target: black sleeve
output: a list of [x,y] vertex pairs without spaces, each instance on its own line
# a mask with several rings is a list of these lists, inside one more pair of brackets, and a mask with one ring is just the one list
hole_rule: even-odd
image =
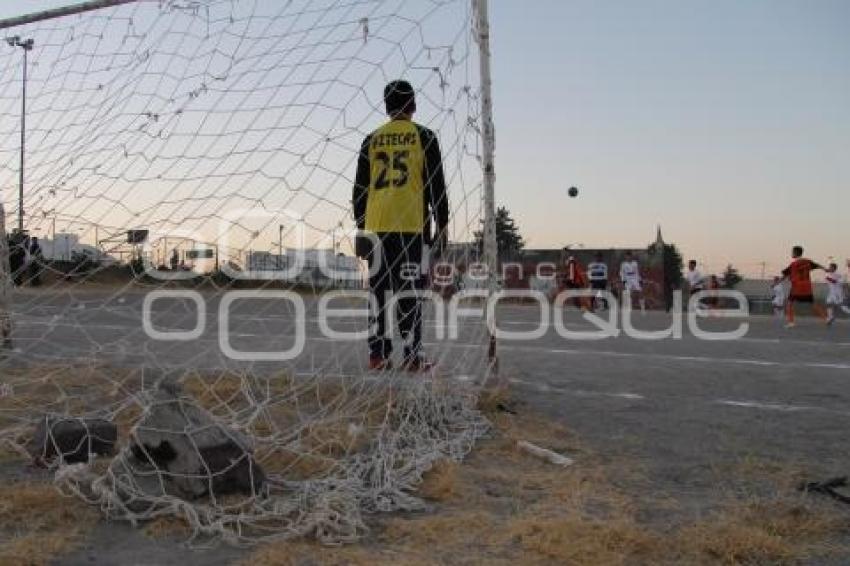
[[370,183],[370,166],[368,152],[371,139],[371,134],[364,139],[361,147],[358,159],[357,169],[352,196],[352,202],[354,218],[358,229],[362,231],[365,227],[365,220],[367,205],[368,190]]
[[[447,229],[449,221],[449,207],[440,147],[436,135],[426,128],[420,127],[420,135],[425,153],[424,179],[426,203],[426,214],[429,218],[432,214],[436,223],[437,233]],[[426,221],[426,227],[431,223]]]

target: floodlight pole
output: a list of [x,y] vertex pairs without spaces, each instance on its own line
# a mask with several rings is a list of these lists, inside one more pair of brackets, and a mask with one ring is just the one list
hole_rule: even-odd
[[[7,29],[47,20],[140,1],[142,0],[90,0],[67,6],[33,13],[17,17],[0,20],[0,29]],[[24,52],[23,61],[23,86],[21,120],[21,142],[18,221],[18,230],[23,233],[24,227],[24,188],[25,166],[26,128],[26,98],[28,59],[28,52],[33,49],[34,39],[22,40],[17,36],[6,39],[10,46],[22,48]],[[2,271],[0,271],[0,279],[2,279]],[[0,264],[4,259],[0,257]]]
[[34,45],[34,39],[21,40],[19,36],[7,38],[7,43],[12,47],[20,47],[23,51],[23,71],[21,117],[21,135],[20,158],[19,197],[18,220],[18,229],[22,234],[24,230],[24,191],[26,140],[26,110],[27,88],[28,52],[32,50]]
[[21,128],[20,172],[19,189],[19,231],[23,232],[24,228],[24,188],[25,166],[26,134],[26,110],[28,57],[28,53],[32,48],[33,40],[31,39],[24,43],[23,50],[23,68],[22,91]]
[[278,270],[283,271],[283,237],[284,225],[280,224],[279,229],[278,252],[279,250],[278,258],[276,263],[277,263]]
[[[495,196],[495,171],[494,167],[495,133],[493,118],[490,35],[488,0],[473,0],[473,9],[477,16],[477,37],[479,49],[481,89],[481,103],[482,149],[484,225],[483,230],[483,252],[488,271],[488,290],[491,298],[498,292],[498,251],[496,241]],[[488,357],[491,373],[496,374],[498,367],[498,362],[496,338],[496,317],[494,309],[487,321],[489,333]]]

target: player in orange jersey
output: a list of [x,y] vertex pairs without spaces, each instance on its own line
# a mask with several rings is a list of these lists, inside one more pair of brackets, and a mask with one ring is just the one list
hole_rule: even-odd
[[823,319],[826,320],[826,313],[822,306],[815,303],[811,278],[811,271],[818,269],[825,269],[820,265],[803,257],[803,246],[795,246],[792,250],[792,262],[782,273],[791,282],[791,291],[786,306],[786,327],[790,328],[795,325],[795,316],[794,307],[795,303],[807,303],[812,304],[814,312]]

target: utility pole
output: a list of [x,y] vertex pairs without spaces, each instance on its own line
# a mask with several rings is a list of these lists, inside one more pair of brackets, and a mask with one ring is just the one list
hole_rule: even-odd
[[278,240],[279,253],[277,263],[278,270],[283,271],[283,237],[284,225],[280,224],[279,227],[279,242]]
[[22,94],[21,117],[21,136],[20,159],[19,198],[18,221],[18,230],[23,234],[24,228],[24,190],[25,168],[26,128],[26,110],[27,88],[28,52],[33,49],[34,43],[33,39],[22,40],[19,36],[7,37],[7,43],[12,47],[20,47],[23,51],[23,73]]

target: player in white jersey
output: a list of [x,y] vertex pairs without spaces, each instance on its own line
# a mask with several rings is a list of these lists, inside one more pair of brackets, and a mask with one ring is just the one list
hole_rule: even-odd
[[697,268],[697,264],[696,260],[690,260],[688,263],[688,270],[686,274],[686,279],[688,283],[690,293],[693,294],[703,290],[705,286],[704,277]]
[[[850,282],[850,260],[849,258],[846,262],[846,263],[848,270],[848,274],[845,278],[845,283],[846,283]],[[840,307],[846,314],[850,314],[850,306],[846,305],[841,305],[841,307]]]
[[844,276],[838,272],[838,268],[836,263],[830,263],[826,272],[826,281],[828,288],[828,292],[826,301],[827,309],[827,324],[832,324],[836,318],[835,311],[835,307],[843,307],[844,301],[844,287],[846,283]]
[[[702,291],[705,289],[705,281],[704,277],[698,269],[696,260],[689,260],[688,265],[688,270],[685,276],[688,285],[688,289],[690,296]],[[701,307],[702,305],[698,303],[697,308]]]
[[642,311],[645,313],[645,302],[642,290],[640,272],[638,263],[634,258],[631,252],[627,250],[624,260],[621,264],[620,269],[620,279],[622,283],[624,296],[628,295],[630,299],[637,293]]
[[772,299],[772,303],[774,314],[781,320],[783,319],[785,311],[785,306],[788,293],[788,289],[783,278],[775,276],[771,287]]
[[596,291],[593,301],[593,308],[602,308],[602,304],[607,306],[602,295],[607,290],[608,282],[608,268],[601,253],[597,253],[593,262],[589,263],[587,269],[587,279],[589,280],[591,288]]

